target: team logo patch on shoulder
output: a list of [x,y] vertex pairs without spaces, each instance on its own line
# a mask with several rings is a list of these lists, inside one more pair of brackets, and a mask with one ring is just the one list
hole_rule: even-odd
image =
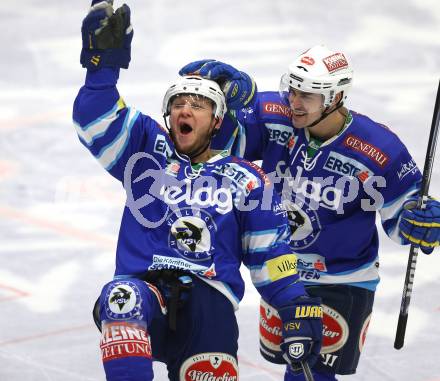
[[140,313],[140,306],[141,302],[140,291],[135,283],[128,281],[113,282],[110,288],[109,286],[106,293],[106,312],[110,319],[120,320],[129,319],[139,315]]
[[343,142],[344,146],[348,148],[356,151],[360,153],[375,162],[379,167],[383,168],[388,164],[389,158],[385,153],[378,148],[356,136],[350,134],[346,136]]
[[236,359],[231,355],[224,353],[209,352],[207,353],[201,353],[188,358],[182,365],[180,371],[180,380],[189,381],[238,381],[238,367]]

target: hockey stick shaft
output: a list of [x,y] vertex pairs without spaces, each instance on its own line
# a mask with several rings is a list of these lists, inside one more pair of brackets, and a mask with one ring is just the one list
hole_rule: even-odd
[[312,373],[309,365],[306,361],[302,361],[301,364],[305,378],[306,381],[314,381],[314,377]]
[[[411,298],[418,253],[418,246],[411,245],[410,250],[402,296],[399,316],[394,345],[394,349],[401,349],[404,344],[408,315],[408,311]],[[421,188],[417,207],[420,209],[424,209],[427,201],[431,177],[434,158],[436,149],[440,116],[440,80],[439,82],[431,127],[425,160]]]

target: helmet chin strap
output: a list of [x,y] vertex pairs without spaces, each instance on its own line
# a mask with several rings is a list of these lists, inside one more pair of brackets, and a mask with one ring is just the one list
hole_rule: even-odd
[[316,125],[326,118],[331,114],[343,106],[343,102],[340,101],[336,106],[334,109],[329,112],[328,113],[329,106],[326,107],[323,112],[321,116],[316,120],[310,124],[304,127],[304,128],[308,128],[312,127]]
[[[218,131],[219,130],[214,127],[212,127],[207,143],[200,148],[201,149],[196,149],[190,152],[185,154],[190,160],[191,161],[196,157],[200,155],[206,151],[210,147],[212,139]],[[170,127],[169,127],[166,119],[166,115],[165,114],[163,115],[166,127],[169,130],[171,139],[173,142],[176,147],[176,145],[175,137],[173,131]],[[213,118],[214,120],[214,115]]]

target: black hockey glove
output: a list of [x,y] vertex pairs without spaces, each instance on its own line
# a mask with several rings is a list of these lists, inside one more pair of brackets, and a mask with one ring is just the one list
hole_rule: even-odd
[[125,4],[113,12],[112,1],[99,1],[93,0],[91,9],[82,24],[82,48],[80,60],[82,66],[90,70],[96,70],[103,67],[124,68],[128,68],[131,57],[131,43],[133,36],[133,29],[130,22],[130,8]]
[[322,343],[322,321],[323,313],[320,298],[312,298],[305,295],[294,300],[291,305],[285,306],[278,309],[279,314],[282,322],[282,330],[283,340],[281,344],[281,349],[283,352],[283,356],[294,372],[302,372],[301,362],[306,361],[310,366],[314,365],[319,356]]
[[253,79],[247,74],[238,70],[231,66],[219,61],[206,59],[204,60],[196,61],[188,64],[182,68],[179,72],[180,75],[186,75],[195,74],[207,79],[213,80],[219,84],[225,96],[228,109],[237,110],[244,108],[251,104],[257,92],[257,86]]

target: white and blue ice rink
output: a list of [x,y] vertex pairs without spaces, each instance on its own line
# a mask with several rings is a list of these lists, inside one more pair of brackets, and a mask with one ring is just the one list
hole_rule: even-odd
[[[78,141],[71,120],[72,103],[83,80],[84,72],[79,63],[81,22],[89,7],[89,0],[33,0],[11,1],[1,0],[0,13],[0,353],[0,381],[104,381],[98,343],[99,335],[91,319],[91,309],[102,285],[112,277],[116,239],[124,202],[124,192],[120,184],[106,173]],[[228,62],[253,75],[262,90],[276,89],[282,72],[296,55],[315,44],[324,43],[332,48],[345,50],[352,58],[355,69],[354,87],[347,102],[349,107],[391,127],[409,148],[419,166],[423,165],[440,71],[440,4],[438,0],[336,1],[264,0],[243,1],[229,0],[127,0],[133,15],[134,36],[131,68],[122,72],[119,88],[126,102],[159,119],[163,94],[181,66],[194,59],[215,58]],[[394,244],[381,233],[381,282],[378,289],[375,307],[358,373],[340,380],[380,380],[440,381],[440,249],[430,256],[419,255],[405,347],[399,351],[392,349],[409,249]],[[238,314],[240,326],[240,380],[262,381],[283,379],[283,368],[265,362],[258,354],[258,296],[250,283]],[[432,194],[440,196],[440,156],[435,164],[431,186]],[[167,380],[164,366],[157,365],[156,380]],[[249,278],[245,268],[243,273],[248,283]]]

